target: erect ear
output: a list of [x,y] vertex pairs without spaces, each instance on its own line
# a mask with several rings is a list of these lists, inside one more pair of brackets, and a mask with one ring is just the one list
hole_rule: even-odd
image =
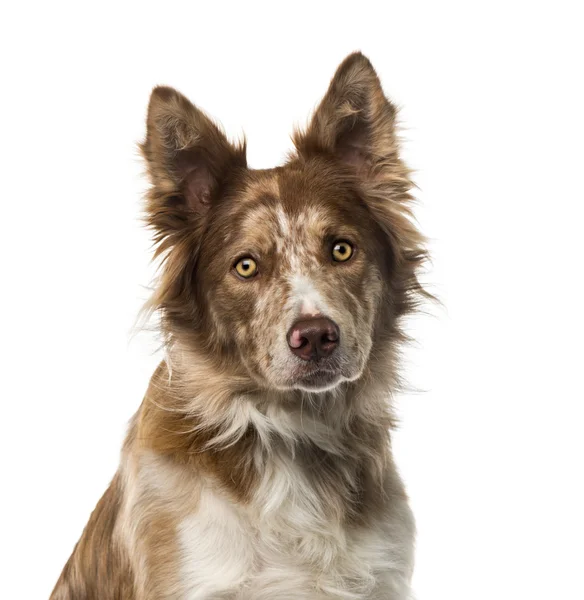
[[401,314],[411,307],[410,296],[423,292],[417,278],[417,269],[425,258],[424,241],[411,218],[411,183],[408,170],[399,157],[399,145],[395,130],[396,110],[384,94],[378,77],[369,60],[359,52],[348,56],[338,68],[323,99],[317,108],[305,132],[295,132],[293,139],[300,159],[324,154],[346,164],[359,179],[367,205],[392,244],[393,281],[397,311]]
[[394,132],[396,111],[384,94],[377,74],[368,59],[360,53],[355,53],[348,56],[338,68],[323,99],[316,110],[305,132],[294,132],[293,141],[300,155],[305,157],[325,153],[336,157],[345,163],[352,166],[361,177],[375,176],[376,170],[383,167],[397,152]]
[[185,97],[173,88],[159,86],[152,91],[148,109],[146,138],[141,147],[153,186],[149,193],[147,209],[150,224],[155,228],[157,241],[182,230],[190,220],[206,212],[222,182],[234,168],[246,168],[245,144],[238,146],[231,145],[219,127]]

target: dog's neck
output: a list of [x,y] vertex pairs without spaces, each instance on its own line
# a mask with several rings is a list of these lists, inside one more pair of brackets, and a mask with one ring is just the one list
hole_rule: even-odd
[[342,383],[333,390],[316,394],[296,390],[284,392],[263,390],[250,384],[249,379],[227,376],[205,361],[187,364],[183,361],[168,360],[162,362],[154,375],[138,416],[136,437],[146,450],[152,450],[175,463],[208,471],[212,476],[221,480],[240,500],[249,500],[262,474],[269,470],[270,461],[287,461],[306,471],[315,462],[327,464],[331,477],[348,478],[346,486],[355,486],[362,472],[381,474],[389,459],[389,430],[392,424],[387,388],[379,385],[379,378],[366,373],[359,381]]

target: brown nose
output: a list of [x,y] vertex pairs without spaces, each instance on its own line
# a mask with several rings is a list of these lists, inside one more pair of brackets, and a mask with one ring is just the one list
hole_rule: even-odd
[[291,328],[287,335],[288,344],[292,352],[297,356],[303,360],[314,360],[331,355],[337,346],[339,339],[339,328],[332,320],[322,317],[312,318],[297,321]]

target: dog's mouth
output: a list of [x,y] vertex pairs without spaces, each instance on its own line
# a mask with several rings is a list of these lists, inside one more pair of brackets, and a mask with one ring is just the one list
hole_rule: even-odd
[[340,369],[327,365],[311,365],[299,370],[294,374],[293,383],[294,387],[308,391],[323,391],[332,388],[342,380],[342,374]]
[[340,381],[342,375],[338,372],[330,371],[317,371],[308,375],[298,379],[298,387],[310,391],[314,391],[330,389]]

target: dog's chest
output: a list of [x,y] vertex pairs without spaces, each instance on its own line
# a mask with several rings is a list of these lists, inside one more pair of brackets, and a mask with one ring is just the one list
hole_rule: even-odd
[[273,476],[267,476],[264,489],[259,488],[253,508],[237,505],[210,489],[203,491],[197,512],[183,519],[179,526],[178,539],[183,597],[189,600],[200,600],[220,597],[234,600],[346,598],[361,599],[377,597],[371,594],[382,586],[383,574],[392,564],[391,544],[381,527],[345,527],[340,525],[326,499],[316,494],[298,474],[284,469]]

